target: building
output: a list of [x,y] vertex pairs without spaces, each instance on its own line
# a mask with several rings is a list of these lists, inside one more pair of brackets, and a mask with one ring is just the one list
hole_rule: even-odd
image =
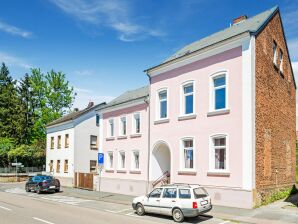
[[[250,18],[242,16],[234,20],[230,27],[186,46],[160,64],[146,70],[150,81],[149,90],[149,101],[145,100],[148,93],[144,91],[139,98],[139,90],[125,93],[109,104],[103,113],[104,137],[103,150],[106,160],[102,184],[103,190],[126,194],[139,194],[144,193],[164,182],[201,184],[209,191],[213,204],[237,207],[250,208],[260,204],[264,199],[279,189],[291,187],[295,182],[295,148],[296,86],[280,14],[278,6]],[[134,138],[134,114],[141,110],[141,136]],[[138,169],[135,173],[135,149],[138,154]]]
[[105,168],[102,175],[101,186],[101,190],[103,191],[134,195],[144,194],[147,190],[148,184],[148,140],[149,133],[148,132],[148,117],[149,113],[148,102],[149,87],[144,87],[135,90],[126,92],[107,104],[105,108],[101,110],[103,121],[103,144],[102,148],[105,155]]
[[63,186],[74,186],[74,177],[75,173],[97,173],[97,156],[99,148],[99,132],[98,130],[101,123],[100,116],[97,115],[95,111],[105,106],[105,103],[94,105],[91,101],[88,106],[81,111],[77,110],[61,118],[54,121],[48,125],[46,129],[47,133],[46,166],[46,171],[58,178]]

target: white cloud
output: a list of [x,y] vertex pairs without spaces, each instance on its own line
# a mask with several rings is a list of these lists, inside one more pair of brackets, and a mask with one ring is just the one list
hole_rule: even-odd
[[95,72],[91,70],[76,70],[72,72],[74,75],[81,76],[91,76],[95,74]]
[[93,102],[96,104],[98,104],[104,102],[108,102],[115,98],[112,96],[104,96],[98,95],[91,90],[82,88],[75,87],[74,89],[77,94],[77,95],[74,102],[73,108],[77,108],[82,109],[86,108],[89,102]]
[[0,30],[9,34],[23,37],[24,38],[30,38],[32,35],[32,33],[19,28],[12,25],[10,25],[2,21],[0,21]]
[[124,0],[91,0],[87,1],[81,0],[75,0],[71,1],[67,0],[49,0],[52,2],[58,7],[66,13],[76,18],[77,20],[85,22],[99,27],[103,26],[112,29],[118,33],[118,38],[123,41],[134,41],[143,39],[150,36],[153,37],[158,37],[163,36],[166,34],[158,30],[152,29],[137,23],[133,21],[134,16],[131,11],[132,11],[131,2]]
[[0,60],[1,64],[3,61],[6,65],[11,66],[15,66],[23,68],[28,69],[32,68],[33,66],[29,64],[24,60],[18,57],[11,55],[8,54],[3,52],[0,52]]

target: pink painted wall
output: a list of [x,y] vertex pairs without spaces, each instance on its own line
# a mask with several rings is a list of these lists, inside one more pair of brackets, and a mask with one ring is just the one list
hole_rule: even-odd
[[[150,147],[152,152],[154,146],[158,141],[163,140],[170,146],[171,154],[171,182],[186,183],[197,183],[203,185],[241,188],[242,180],[242,94],[241,86],[242,84],[242,50],[240,46],[222,53],[164,73],[151,78],[151,97],[150,101],[151,115],[151,138]],[[223,133],[228,134],[229,140],[229,161],[230,177],[222,177],[206,176],[209,169],[209,136],[215,134]],[[209,76],[221,70],[227,70],[228,74],[228,106],[230,110],[230,114],[207,117],[209,110]],[[180,94],[181,84],[188,80],[195,80],[195,103],[196,119],[177,121],[180,114]],[[184,137],[194,137],[195,143],[196,171],[196,175],[177,174],[180,167],[180,139]],[[169,123],[157,124],[153,124],[156,117],[156,93],[160,88],[168,87],[168,111]]]
[[[104,138],[103,143],[103,151],[105,154],[106,160],[107,162],[107,151],[114,151],[114,172],[112,173],[103,171],[103,177],[112,178],[122,179],[145,180],[147,179],[148,141],[148,106],[145,102],[141,104],[136,106],[128,107],[124,109],[119,109],[114,111],[108,112],[103,114],[103,134]],[[136,174],[130,173],[131,169],[131,165],[132,153],[133,150],[139,150],[140,154],[140,166],[141,174]],[[133,123],[133,115],[136,111],[140,113],[141,127],[141,136],[132,138],[131,135],[133,131],[132,127]],[[126,173],[117,173],[118,159],[118,152],[123,150],[125,151],[126,159]],[[120,118],[125,115],[126,116],[127,128],[127,139],[116,139],[119,135],[119,130]],[[108,122],[110,118],[114,118],[115,136],[115,140],[107,140],[108,128]]]

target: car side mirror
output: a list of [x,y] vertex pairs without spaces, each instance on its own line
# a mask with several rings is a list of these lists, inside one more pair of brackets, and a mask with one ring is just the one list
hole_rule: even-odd
[[150,195],[148,194],[146,194],[146,196],[148,199]]

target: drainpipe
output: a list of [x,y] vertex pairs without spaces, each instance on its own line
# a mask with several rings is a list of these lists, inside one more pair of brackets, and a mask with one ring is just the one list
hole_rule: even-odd
[[146,193],[148,193],[149,189],[150,182],[149,180],[150,164],[150,134],[151,136],[150,127],[150,116],[151,118],[150,113],[150,97],[151,93],[150,95],[151,85],[151,78],[148,73],[146,73],[148,77],[149,81],[149,95],[147,100],[144,101],[147,103],[148,107],[148,150],[147,154],[148,152],[147,159],[147,180],[146,189]]

